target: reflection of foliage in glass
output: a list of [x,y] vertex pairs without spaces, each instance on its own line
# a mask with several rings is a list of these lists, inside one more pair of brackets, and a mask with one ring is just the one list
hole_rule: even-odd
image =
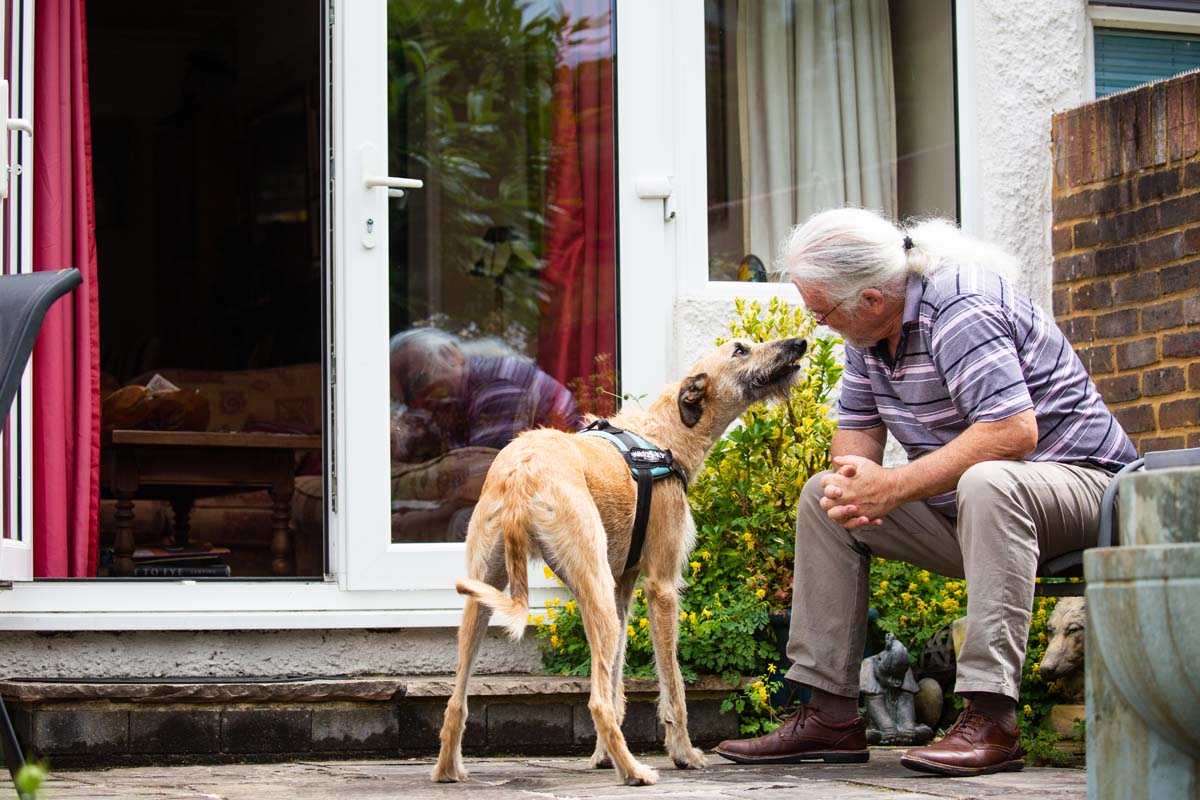
[[[529,330],[536,330],[551,132],[551,105],[555,70],[567,49],[591,23],[565,17],[556,3],[540,9],[527,0],[393,0],[389,4],[389,166],[393,173],[423,178],[427,186],[409,199],[410,207],[423,207],[429,218],[422,223],[414,217],[412,235],[438,238],[422,246],[431,264],[415,265],[419,269],[461,270],[480,282],[479,297],[494,298],[493,312],[502,307],[501,318],[487,321],[501,328],[516,318]],[[485,234],[502,229],[521,245],[502,275],[475,266],[492,255]],[[393,286],[393,303],[409,306],[408,287],[402,281]],[[418,315],[434,310],[417,308]]]

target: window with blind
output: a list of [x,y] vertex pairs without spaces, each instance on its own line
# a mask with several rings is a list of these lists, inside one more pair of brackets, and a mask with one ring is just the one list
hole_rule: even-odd
[[1200,68],[1200,36],[1115,29],[1095,28],[1095,86],[1097,99],[1105,96],[1149,82],[1168,78],[1182,72]]

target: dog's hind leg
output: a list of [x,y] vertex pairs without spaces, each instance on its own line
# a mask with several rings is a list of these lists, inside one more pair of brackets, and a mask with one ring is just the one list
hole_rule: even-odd
[[[431,776],[435,782],[455,782],[467,779],[467,772],[463,764],[461,746],[468,714],[467,701],[467,688],[473,665],[487,630],[488,622],[493,612],[474,597],[468,596],[465,603],[458,635],[458,658],[456,679],[453,692],[448,701],[440,734],[440,750],[438,759]],[[488,568],[487,583],[498,588],[503,587],[505,582],[503,563],[501,559]]]
[[677,579],[675,573],[663,574],[662,564],[652,563],[643,586],[646,595],[657,674],[659,679],[659,716],[664,725],[667,751],[678,769],[697,769],[705,766],[706,760],[702,751],[692,746],[687,729],[687,712],[683,682],[677,659],[678,617]]
[[[612,693],[614,711],[618,727],[623,723],[626,710],[626,701],[623,674],[627,642],[627,627],[634,588],[641,571],[637,569],[630,569],[617,580],[615,592],[615,602],[618,615],[618,629],[620,640],[614,655]],[[588,765],[594,768],[608,768],[613,765],[598,736],[596,747]]]

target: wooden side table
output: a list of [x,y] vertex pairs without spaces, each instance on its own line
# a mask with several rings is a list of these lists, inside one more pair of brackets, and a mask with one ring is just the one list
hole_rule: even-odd
[[174,544],[187,544],[190,528],[189,518],[195,498],[267,488],[273,504],[271,549],[273,575],[282,576],[294,574],[293,551],[289,526],[297,452],[322,449],[321,435],[122,430],[103,433],[101,455],[101,484],[104,491],[116,499],[116,537],[114,549],[114,571],[119,576],[133,575],[133,505],[135,498],[169,500],[175,513]]

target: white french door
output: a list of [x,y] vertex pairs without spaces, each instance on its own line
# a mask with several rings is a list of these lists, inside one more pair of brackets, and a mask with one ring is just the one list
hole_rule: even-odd
[[336,7],[334,28],[335,292],[334,307],[336,474],[334,569],[344,589],[445,590],[451,604],[453,581],[464,573],[462,536],[490,457],[506,438],[498,429],[572,421],[580,411],[605,412],[615,395],[655,393],[670,375],[672,314],[681,259],[698,256],[686,242],[704,243],[703,18],[699,3],[608,0],[346,0]]
[[[4,47],[0,59],[0,212],[0,275],[31,272],[32,190],[31,182],[32,144],[28,134],[31,130],[33,87],[33,0],[6,0],[0,24],[0,43]],[[33,432],[31,369],[27,367],[19,390],[7,419],[0,421],[0,516],[0,580],[30,580],[32,576],[32,436]]]

